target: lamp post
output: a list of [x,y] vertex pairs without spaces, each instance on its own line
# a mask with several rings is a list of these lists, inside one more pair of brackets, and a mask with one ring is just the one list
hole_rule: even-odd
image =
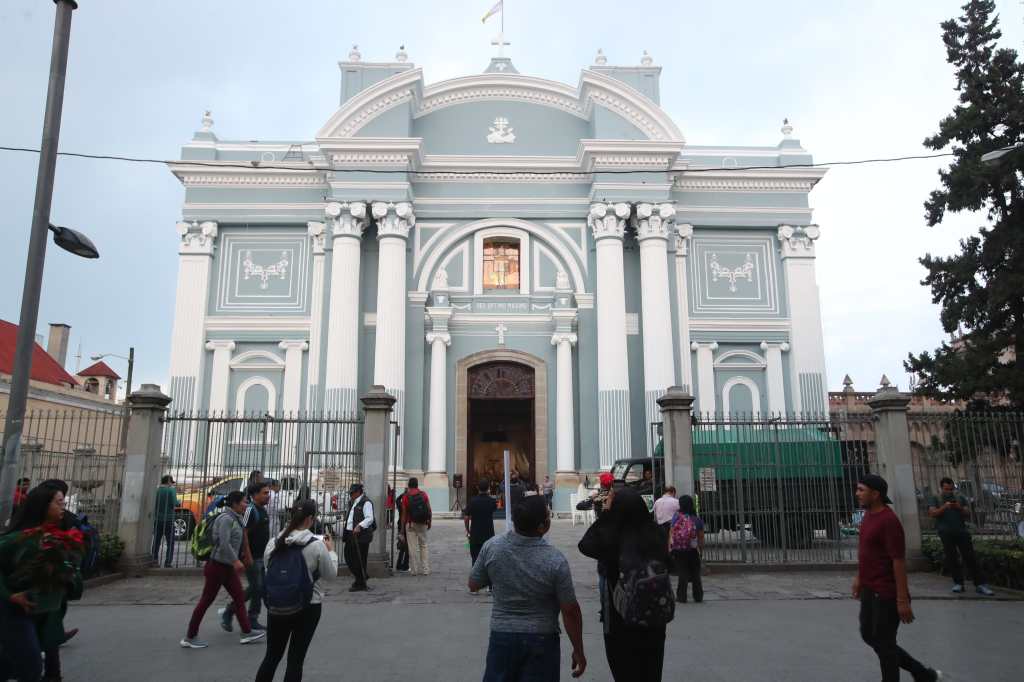
[[1016,150],[1024,149],[1024,142],[1019,142],[1017,144],[997,149],[986,153],[981,156],[981,162],[990,165],[996,163],[999,159]]
[[131,393],[134,361],[134,347],[130,347],[128,357],[112,353],[107,353],[90,356],[92,361],[99,361],[106,357],[114,357],[125,360],[128,365],[126,383],[126,389],[123,401],[123,413],[120,436],[121,453],[126,453],[127,428],[129,416],[129,408],[128,397]]
[[8,408],[3,437],[3,465],[0,474],[0,524],[6,524],[11,514],[20,454],[20,443],[28,394],[31,365],[45,257],[47,232],[52,229],[57,245],[85,257],[98,257],[95,247],[75,231],[50,225],[50,214],[64,93],[72,12],[78,6],[74,0],[55,0],[56,11],[47,96],[44,118],[31,229]]

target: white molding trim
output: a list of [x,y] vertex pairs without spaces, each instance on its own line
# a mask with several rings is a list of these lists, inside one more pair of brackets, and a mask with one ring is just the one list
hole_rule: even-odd
[[[272,414],[276,413],[277,397],[277,390],[273,383],[268,378],[261,376],[254,376],[248,378],[241,383],[236,390],[235,403],[235,412],[240,412],[244,411],[245,399],[246,392],[252,387],[258,385],[264,387],[268,393],[268,406],[267,411]],[[272,431],[268,429],[268,442],[271,442]]]
[[540,281],[541,269],[541,255],[546,256],[556,268],[556,276],[558,268],[560,269],[559,259],[544,245],[535,240],[533,247],[533,252],[532,256],[534,263],[532,289],[534,294],[543,293],[554,293],[556,288],[553,282],[551,286],[542,285]]
[[[483,247],[485,239],[500,237],[505,237],[517,240],[519,244],[519,274],[520,286],[518,291],[519,295],[530,295],[530,277],[532,254],[530,247],[530,234],[524,230],[506,226],[495,226],[477,230],[473,235],[473,251],[474,271],[473,292],[475,296],[483,296]],[[454,256],[453,252],[448,254],[442,264]]]
[[306,317],[297,317],[293,316],[287,317],[226,316],[206,317],[205,326],[206,331],[263,331],[290,332],[299,331],[308,332],[310,328],[310,320]]
[[754,381],[745,376],[736,376],[727,380],[723,386],[722,391],[723,414],[727,420],[731,409],[730,393],[732,388],[737,385],[743,385],[751,392],[753,413],[755,415],[761,414],[760,395],[759,389]]
[[[294,171],[277,168],[271,169],[227,167],[219,168],[215,163],[199,165],[187,162],[169,162],[168,166],[173,174],[186,188],[199,187],[274,187],[283,188],[304,187],[327,188],[326,172],[319,169],[312,173],[309,166],[297,166]],[[223,162],[238,165],[239,161]]]
[[691,331],[710,331],[714,332],[739,330],[744,331],[791,331],[791,324],[788,318],[782,319],[695,319],[691,318],[689,327]]
[[[268,370],[283,370],[285,366],[285,361],[273,353],[262,350],[249,350],[232,357],[229,364],[230,369],[241,369],[246,370],[255,369]],[[264,362],[251,363],[252,360],[263,360]]]
[[345,102],[331,117],[316,135],[318,143],[323,139],[352,137],[357,131],[381,114],[397,105],[417,99],[422,88],[423,74],[421,68],[413,68],[384,79],[364,90]]
[[517,228],[527,232],[546,242],[557,252],[573,281],[576,295],[586,293],[585,280],[575,256],[562,240],[568,239],[563,232],[560,236],[542,223],[537,223],[515,218],[489,218],[463,224],[456,229],[447,231],[443,239],[430,249],[420,268],[416,289],[423,291],[428,291],[437,262],[446,251],[459,241],[474,232],[492,227]]
[[[469,287],[470,277],[470,261],[472,257],[470,250],[470,243],[468,239],[452,249],[440,264],[438,269],[446,269],[453,258],[461,254],[463,258],[462,261],[462,285],[455,287],[449,286],[448,291],[451,292],[468,294],[470,291]],[[522,254],[520,258],[522,261]]]
[[[419,266],[423,252],[430,249],[432,244],[449,228],[457,223],[451,222],[417,221],[416,229],[412,233],[413,243],[413,264],[414,272]],[[430,229],[435,230],[434,234],[425,242],[421,242],[422,229]]]
[[[767,367],[767,363],[766,359],[751,351],[738,349],[725,352],[717,357],[712,365],[716,368],[732,369],[743,368],[758,368],[763,369]],[[746,362],[730,362],[730,360],[744,358]]]
[[[587,240],[588,227],[585,220],[574,222],[547,222],[546,225],[561,232],[578,256],[582,265],[584,272],[588,271],[588,260],[586,256]],[[578,229],[580,234],[579,242],[574,241],[566,231],[567,227],[569,229]]]

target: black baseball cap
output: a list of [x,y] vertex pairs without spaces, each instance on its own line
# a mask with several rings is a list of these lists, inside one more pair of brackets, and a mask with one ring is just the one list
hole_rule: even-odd
[[887,496],[888,484],[881,476],[874,474],[867,474],[861,478],[859,482],[863,485],[880,493],[885,504],[893,504],[892,500]]
[[361,483],[353,483],[349,489],[349,494],[353,494],[359,492],[363,492],[364,488]]

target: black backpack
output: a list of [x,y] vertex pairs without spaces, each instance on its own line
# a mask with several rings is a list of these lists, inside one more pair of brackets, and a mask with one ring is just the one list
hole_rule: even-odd
[[[303,554],[303,549],[319,539],[314,537],[303,544],[291,544],[273,552],[267,565],[263,588],[263,600],[272,615],[291,615],[299,612],[311,603],[314,584],[319,577],[318,572],[311,575]],[[285,542],[279,538],[274,542]]]
[[430,508],[425,496],[421,491],[414,494],[407,495],[409,517],[411,522],[419,524],[426,524],[430,519]]

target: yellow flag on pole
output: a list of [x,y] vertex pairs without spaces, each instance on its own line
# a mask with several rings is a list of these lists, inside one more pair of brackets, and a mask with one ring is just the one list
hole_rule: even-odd
[[484,15],[481,21],[484,23],[492,16],[499,13],[499,12],[503,12],[503,0],[498,0],[494,6]]

